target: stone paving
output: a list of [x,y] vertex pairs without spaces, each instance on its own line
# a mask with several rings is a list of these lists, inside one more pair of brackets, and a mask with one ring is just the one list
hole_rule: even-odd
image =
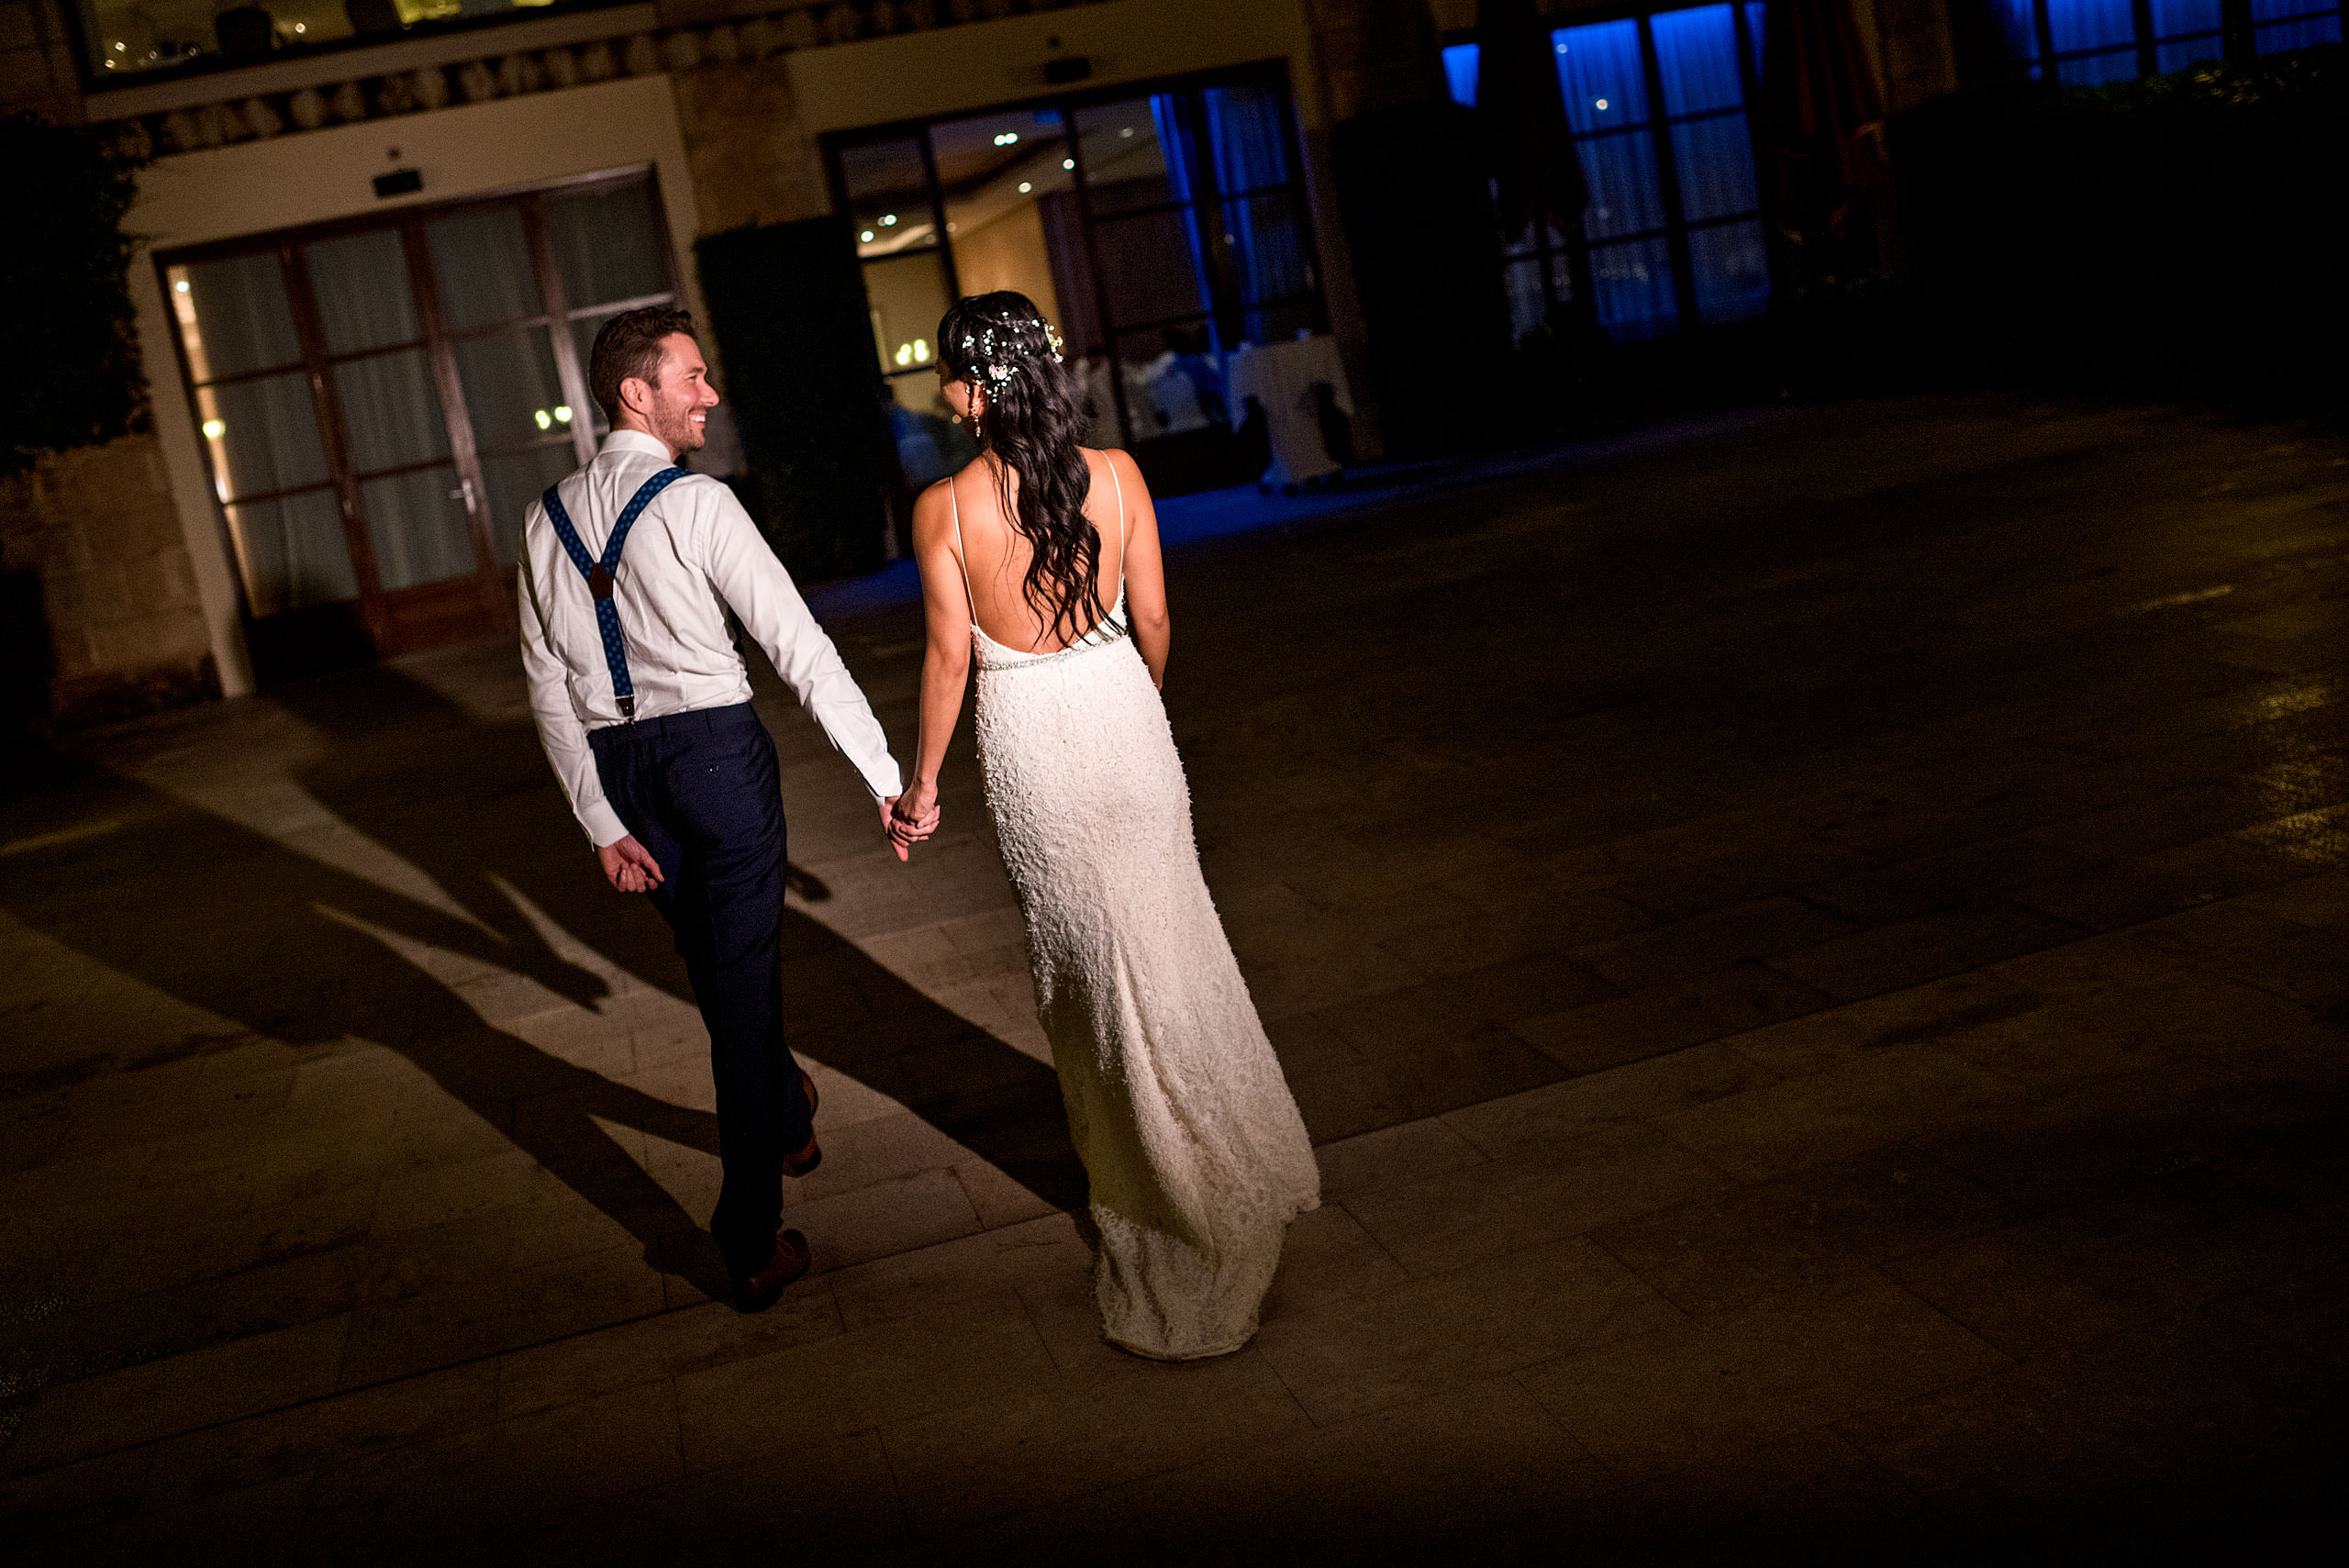
[[[818,1269],[760,1318],[711,1300],[715,1132],[702,1036],[658,917],[601,886],[535,745],[508,650],[465,648],[86,738],[5,807],[0,877],[0,1562],[1029,1560],[1870,1561],[2146,1553],[2328,1520],[2341,1468],[2349,1168],[2349,439],[2180,410],[1980,395],[1720,417],[1510,462],[1439,469],[1247,532],[1220,531],[1252,498],[1169,505],[1176,647],[1169,694],[1211,885],[1320,1151],[1327,1204],[1297,1223],[1257,1342],[1222,1362],[1167,1368],[1097,1341],[1071,1207],[1082,1194],[968,748],[950,766],[941,838],[899,867],[847,769],[768,681],[760,698],[783,749],[795,886],[787,939],[796,1045],[823,1084],[826,1165],[790,1195]],[[903,752],[910,746],[918,621],[869,593],[833,628]]]

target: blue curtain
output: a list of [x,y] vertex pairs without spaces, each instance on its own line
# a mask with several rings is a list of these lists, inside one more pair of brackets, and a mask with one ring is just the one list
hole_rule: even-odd
[[1204,217],[1197,210],[1197,176],[1194,168],[1193,144],[1180,98],[1173,94],[1158,94],[1149,99],[1154,128],[1174,199],[1186,205],[1184,229],[1198,298],[1203,302],[1214,299],[1199,227]]
[[[1234,246],[1244,307],[1307,291],[1310,281],[1297,202],[1289,186],[1291,171],[1283,104],[1276,95],[1258,87],[1208,88],[1203,94],[1217,183],[1223,194],[1223,222]],[[1251,309],[1248,325],[1250,338],[1264,337],[1263,320]]]
[[1736,61],[1734,20],[1729,5],[1724,4],[1657,14],[1650,19],[1666,115],[1676,116],[1742,107],[1744,100]]

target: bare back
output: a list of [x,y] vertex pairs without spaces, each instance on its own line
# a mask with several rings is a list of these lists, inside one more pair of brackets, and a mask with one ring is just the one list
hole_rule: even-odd
[[[981,457],[947,481],[954,535],[954,551],[963,577],[973,625],[991,641],[1020,652],[1051,653],[1066,646],[1048,616],[1040,614],[1022,590],[1034,550],[1007,517],[1001,474],[1008,481],[1010,497],[1016,506],[1020,479],[1016,471],[1006,474],[992,458]],[[1081,448],[1091,481],[1083,509],[1100,538],[1095,621],[1110,620],[1121,598],[1131,532],[1124,484],[1108,452]]]

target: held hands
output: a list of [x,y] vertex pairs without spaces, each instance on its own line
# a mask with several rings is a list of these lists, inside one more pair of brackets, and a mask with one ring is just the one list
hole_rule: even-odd
[[596,853],[602,869],[614,888],[624,893],[642,893],[662,883],[662,879],[657,862],[630,834],[608,845],[597,847]]
[[936,832],[941,817],[935,784],[917,784],[903,794],[880,802],[883,825],[901,862],[908,860],[911,846]]

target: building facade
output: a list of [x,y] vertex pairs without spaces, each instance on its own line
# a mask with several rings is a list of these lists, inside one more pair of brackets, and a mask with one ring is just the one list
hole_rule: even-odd
[[[510,614],[514,536],[529,497],[594,450],[600,423],[584,383],[585,347],[609,313],[655,300],[703,306],[696,239],[750,227],[845,218],[864,283],[874,353],[905,480],[915,484],[960,460],[959,433],[932,408],[930,328],[955,294],[1018,286],[1055,316],[1095,398],[1097,439],[1208,465],[1234,419],[1199,370],[1241,344],[1329,333],[1355,383],[1357,452],[1379,450],[1378,417],[1330,154],[1332,128],[1361,115],[1442,97],[1476,20],[1475,0],[719,0],[517,5],[507,0],[6,0],[0,4],[0,89],[6,107],[107,126],[151,155],[129,225],[144,246],[132,272],[152,428],[10,481],[6,563],[36,575],[53,653],[52,708],[69,722],[268,682],[327,661],[392,655],[496,629]],[[1625,333],[1691,329],[1759,307],[1768,279],[1742,254],[1753,220],[1732,175],[1706,176],[1686,151],[1653,225],[1628,229],[1601,280],[1655,262],[1663,285],[1619,289]],[[1593,58],[1628,25],[1631,66],[1744,36],[1748,6],[1555,3],[1542,7]],[[1858,0],[1871,65],[1896,108],[1956,84],[1945,0]],[[1594,149],[1640,175],[1642,149],[1717,147],[1745,158],[1738,56],[1704,103],[1657,100],[1628,135]],[[1544,288],[1538,256],[1512,296]]]

